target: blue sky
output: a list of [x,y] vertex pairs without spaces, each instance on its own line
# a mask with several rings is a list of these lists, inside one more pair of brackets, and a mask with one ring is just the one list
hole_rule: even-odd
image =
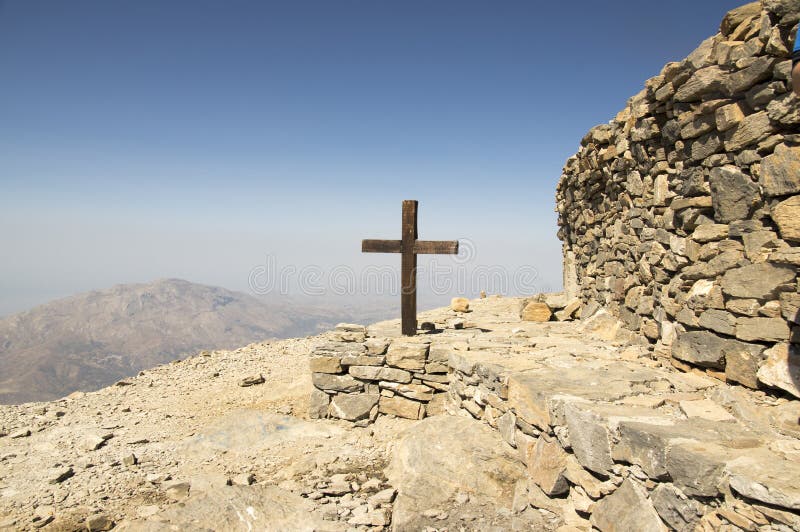
[[717,29],[723,14],[740,2],[718,1],[627,2],[437,1],[370,2],[362,1],[69,1],[5,0],[0,7],[0,314],[15,312],[53,298],[113,284],[174,277],[246,291],[250,272],[272,254],[279,266],[350,266],[356,271],[370,264],[399,265],[399,257],[360,254],[361,238],[399,238],[400,200],[420,200],[420,237],[427,239],[470,239],[476,251],[473,266],[535,267],[539,291],[560,288],[560,244],[555,236],[554,194],[561,167],[590,126],[607,121],[668,61],[680,60]]

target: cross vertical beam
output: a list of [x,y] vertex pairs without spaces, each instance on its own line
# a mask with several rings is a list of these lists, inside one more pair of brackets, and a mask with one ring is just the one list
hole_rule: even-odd
[[412,336],[416,334],[417,325],[416,314],[416,292],[417,256],[413,249],[418,236],[417,223],[418,202],[414,200],[403,200],[402,207],[401,272],[401,329],[403,335]]
[[417,327],[416,312],[416,290],[417,254],[458,254],[458,241],[425,241],[417,240],[418,236],[417,222],[418,202],[414,200],[404,200],[402,206],[402,217],[401,240],[362,240],[362,252],[393,253],[401,253],[401,312],[402,334],[408,336],[415,336]]

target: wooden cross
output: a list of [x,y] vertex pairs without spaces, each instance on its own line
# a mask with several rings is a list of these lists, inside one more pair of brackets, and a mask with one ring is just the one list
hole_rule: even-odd
[[415,336],[417,327],[416,312],[416,288],[417,254],[458,254],[458,241],[430,241],[418,240],[417,219],[418,202],[414,200],[404,200],[402,206],[402,240],[362,240],[362,252],[391,253],[401,253],[401,312],[402,334],[408,336]]

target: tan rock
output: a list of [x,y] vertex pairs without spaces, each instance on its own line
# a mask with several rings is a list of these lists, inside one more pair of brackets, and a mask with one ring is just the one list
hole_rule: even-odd
[[426,415],[429,416],[435,416],[445,414],[450,401],[447,393],[440,393],[434,395],[430,402],[425,405]]
[[9,434],[9,438],[13,439],[17,439],[31,436],[32,433],[29,427],[25,427],[20,429],[13,431]]
[[100,531],[106,531],[111,530],[114,526],[114,521],[108,515],[104,514],[98,514],[91,516],[86,519],[86,528],[89,532]]
[[349,375],[335,375],[323,373],[312,373],[312,381],[315,387],[321,390],[347,392],[354,392],[363,389],[363,383],[355,379]]
[[330,413],[331,417],[353,421],[368,418],[373,407],[378,403],[379,394],[339,394],[334,396],[330,404]]
[[334,331],[332,334],[332,340],[345,343],[354,342],[364,342],[366,338],[366,334],[364,332],[344,331]]
[[313,372],[335,374],[340,374],[343,370],[341,364],[341,358],[333,356],[315,356],[310,359],[310,370]]
[[[512,448],[505,443],[496,431],[471,419],[455,416],[444,416],[425,420],[410,427],[403,437],[394,447],[389,465],[385,471],[390,484],[397,489],[392,524],[395,530],[421,530],[425,528],[420,518],[425,511],[433,508],[447,510],[452,508],[454,514],[477,509],[472,503],[489,504],[493,509],[511,509],[517,481],[525,478],[525,468],[517,459]],[[469,501],[471,508],[464,508]]]
[[565,477],[573,484],[579,486],[593,499],[598,499],[614,491],[616,487],[611,480],[602,481],[587,471],[577,460],[573,455],[567,455],[567,464],[565,473]]
[[782,291],[782,286],[793,281],[796,276],[793,268],[785,266],[766,263],[759,263],[728,270],[722,277],[721,286],[725,295],[739,298],[768,299],[773,297],[776,292]]
[[386,356],[386,364],[390,366],[408,370],[419,371],[424,369],[427,358],[429,348],[428,344],[394,342],[389,347]]
[[201,494],[194,495],[181,503],[168,506],[155,517],[158,521],[146,521],[135,524],[132,528],[136,530],[157,530],[167,528],[182,530],[195,530],[199,528],[207,530],[252,530],[265,527],[265,522],[270,530],[328,530],[330,526],[326,526],[320,515],[312,513],[314,507],[311,501],[289,491],[276,486],[260,485],[250,486],[229,486],[215,487]]
[[694,526],[697,522],[702,514],[700,504],[692,499],[690,499],[678,489],[669,484],[659,484],[652,492],[650,496],[656,510],[659,515],[673,530],[684,531],[695,530]]
[[239,383],[239,387],[250,387],[256,385],[262,384],[266,381],[262,374],[257,374],[259,375],[254,375],[243,378]]
[[373,338],[368,338],[365,343],[368,355],[380,356],[385,354],[389,344],[388,340]]
[[800,471],[800,464],[796,461],[786,460],[765,449],[753,451],[730,462],[725,466],[729,477],[730,487],[736,492],[748,498],[783,508],[794,510],[800,510],[800,489],[796,481]]
[[712,206],[712,200],[711,196],[696,196],[698,197],[682,198],[674,198],[670,205],[673,210],[678,211],[689,208],[707,208]]
[[781,343],[765,351],[766,359],[764,363],[758,371],[758,380],[765,385],[782,389],[796,397],[800,398],[800,353],[788,343]]
[[782,196],[800,192],[800,146],[789,147],[784,144],[779,144],[775,149],[774,153],[764,158],[761,165],[760,179],[766,196]]
[[385,362],[385,356],[381,355],[347,355],[341,358],[341,366],[382,366]]
[[790,329],[786,321],[782,318],[748,317],[739,317],[736,322],[736,338],[746,341],[754,341],[777,342],[789,340],[790,336]]
[[563,292],[554,292],[550,293],[544,293],[539,295],[538,300],[547,304],[552,310],[565,308],[571,299],[567,293]]
[[366,328],[364,325],[356,324],[344,323],[340,323],[336,325],[334,330],[338,332],[351,332],[362,333],[366,334]]
[[654,409],[660,407],[665,403],[665,399],[659,396],[645,395],[638,395],[636,396],[626,397],[620,403],[631,406],[635,406]]
[[557,440],[551,440],[543,435],[538,439],[531,452],[527,463],[529,476],[542,490],[548,496],[562,495],[569,490],[569,485],[565,476],[567,463],[567,453],[562,449]]
[[699,418],[714,421],[734,421],[735,418],[726,410],[716,403],[708,399],[698,400],[680,401],[680,408],[688,418]]
[[397,394],[414,400],[426,402],[432,400],[434,391],[431,387],[421,384],[402,384],[395,382],[381,382],[380,384],[381,388],[392,390]]
[[723,35],[728,36],[745,21],[760,14],[761,10],[761,2],[752,2],[736,8],[728,12],[723,19],[720,27],[720,31]]
[[766,111],[760,112],[746,116],[737,126],[729,131],[726,137],[724,144],[726,151],[737,151],[742,149],[749,145],[759,142],[767,137],[775,131],[775,127],[772,123]]
[[533,301],[535,302],[529,302],[523,309],[521,315],[522,320],[526,321],[543,322],[551,321],[552,316],[552,312],[550,308],[546,303]]
[[381,508],[362,514],[364,515],[356,515],[348,520],[348,523],[352,525],[356,525],[376,527],[383,527],[388,525],[391,521],[391,513],[389,509]]
[[786,240],[795,241],[800,241],[800,196],[793,196],[772,208],[771,215],[778,227],[781,237]]
[[557,311],[555,315],[558,321],[564,321],[572,319],[582,306],[582,302],[578,299],[573,299],[561,310]]
[[729,382],[737,382],[743,385],[754,389],[758,388],[757,372],[762,359],[762,354],[764,350],[764,346],[759,344],[752,344],[730,340],[724,345],[725,361],[725,380]]
[[691,237],[691,238],[697,242],[703,243],[721,240],[727,238],[729,233],[729,226],[725,224],[704,224],[697,227]]
[[401,369],[379,366],[351,366],[348,373],[357,379],[379,381],[391,381],[401,383],[408,383],[412,381],[412,376],[410,372]]
[[93,451],[98,449],[104,445],[106,441],[106,439],[96,434],[88,434],[80,442],[79,446],[82,450],[89,451]]
[[616,492],[597,503],[591,516],[591,524],[602,532],[618,532],[635,530],[641,532],[666,532],[667,528],[662,522],[647,495],[647,491],[628,478]]
[[622,327],[622,323],[606,310],[602,308],[581,322],[581,329],[585,332],[602,339],[609,341],[614,340],[617,335],[620,331]]
[[169,499],[176,501],[185,499],[189,497],[191,486],[189,482],[174,480],[173,481],[163,482],[162,487]]
[[452,298],[450,307],[452,311],[459,312],[468,312],[470,304],[467,298],[460,297]]
[[234,476],[230,478],[230,485],[237,486],[248,486],[253,484],[255,480],[255,476],[251,473],[241,473]]
[[313,388],[310,396],[309,405],[309,418],[314,419],[322,419],[327,417],[330,400],[330,396],[324,392],[316,388]]
[[745,116],[739,103],[735,103],[723,106],[716,110],[716,114],[715,116],[717,129],[722,132],[732,128],[737,125],[743,120]]
[[379,412],[396,416],[408,419],[421,419],[425,414],[424,405],[419,402],[397,396],[393,397],[387,397],[381,396],[379,402]]

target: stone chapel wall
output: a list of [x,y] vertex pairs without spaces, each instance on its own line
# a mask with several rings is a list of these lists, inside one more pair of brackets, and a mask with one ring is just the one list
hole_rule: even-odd
[[717,34],[705,41],[683,61],[667,64],[611,122],[595,127],[583,138],[578,152],[567,161],[557,188],[557,208],[565,263],[574,267],[584,308],[594,302],[606,307],[632,330],[640,333],[675,364],[699,367],[744,386],[779,388],[800,397],[800,369],[792,352],[800,341],[800,283],[796,272],[800,263],[800,99],[791,92],[791,52],[800,12],[798,0],[764,0],[737,8],[726,15]]

